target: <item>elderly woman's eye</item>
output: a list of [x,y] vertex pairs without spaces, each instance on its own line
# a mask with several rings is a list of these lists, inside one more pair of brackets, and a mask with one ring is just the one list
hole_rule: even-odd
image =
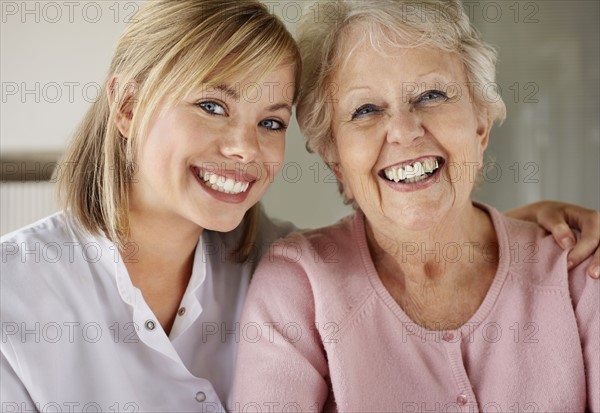
[[417,103],[423,103],[438,102],[442,102],[448,100],[448,96],[444,92],[437,90],[431,90],[422,94],[416,99]]
[[281,131],[287,129],[287,124],[286,126],[283,122],[273,119],[265,119],[260,122],[259,125],[265,128],[270,131]]
[[221,115],[226,115],[226,112],[223,106],[213,101],[204,101],[206,102],[201,102],[197,104],[198,106],[206,112],[210,114]]
[[380,112],[379,108],[372,104],[365,104],[356,109],[352,115],[352,120],[356,119],[374,112]]

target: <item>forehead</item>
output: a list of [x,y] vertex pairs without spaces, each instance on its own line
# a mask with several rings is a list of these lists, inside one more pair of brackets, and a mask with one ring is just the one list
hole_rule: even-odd
[[261,58],[254,61],[245,61],[241,62],[236,59],[237,55],[233,54],[221,60],[215,67],[202,77],[203,83],[230,82],[240,82],[252,83],[264,82],[268,77],[279,76],[288,76],[293,78],[295,73],[295,64],[291,59],[287,58],[282,59],[274,65],[272,61]]
[[209,95],[223,95],[235,100],[246,97],[250,93],[253,95],[252,99],[258,100],[258,96],[267,95],[292,102],[295,91],[295,67],[292,63],[284,62],[273,68],[257,68],[246,73],[235,74],[228,77],[216,76],[201,84],[201,88],[203,92]]
[[371,39],[367,33],[367,25],[358,23],[346,31],[340,42],[341,58],[334,73],[334,78],[340,88],[351,87],[350,83],[370,83],[385,79],[397,81],[399,80],[408,82],[427,81],[431,78],[439,81],[456,82],[467,81],[464,66],[458,54],[450,52],[428,45],[414,46],[407,43],[394,42],[389,39]]
[[283,62],[273,68],[259,67],[252,71],[238,75],[233,80],[243,84],[257,83],[267,85],[272,84],[277,86],[289,84],[294,82],[295,66],[289,62]]

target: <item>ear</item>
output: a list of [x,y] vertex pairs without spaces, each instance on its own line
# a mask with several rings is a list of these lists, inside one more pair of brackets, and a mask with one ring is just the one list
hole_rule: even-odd
[[483,163],[483,156],[486,149],[489,143],[489,137],[493,122],[489,115],[489,112],[487,108],[480,108],[482,109],[474,108],[477,112],[477,126],[476,133],[479,145],[479,160],[482,165]]
[[[135,94],[135,87],[130,87],[120,88],[118,75],[113,74],[108,81],[106,85],[107,98],[110,107],[112,108],[115,102],[119,102],[118,111],[115,115],[115,122],[122,136],[128,138],[130,134],[131,123],[133,116],[133,110]],[[125,94],[121,100],[119,95],[121,93]]]
[[327,164],[333,171],[337,179],[339,184],[339,188],[341,191],[345,199],[349,200],[353,200],[354,198],[353,194],[348,184],[346,184],[344,175],[343,168],[338,162],[332,162]]

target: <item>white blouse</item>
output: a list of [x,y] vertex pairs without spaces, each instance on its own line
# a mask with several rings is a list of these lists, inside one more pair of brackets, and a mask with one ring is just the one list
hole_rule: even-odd
[[237,344],[255,331],[249,332],[238,323],[251,275],[259,257],[271,242],[293,230],[292,224],[275,224],[261,215],[256,252],[248,262],[239,265],[226,259],[227,246],[239,236],[239,229],[225,235],[204,230],[196,248],[192,274],[170,334],[166,334],[145,301],[140,290],[133,285],[123,262],[129,254],[121,256],[115,246],[104,237],[90,235],[78,230],[66,213],[58,213],[1,238],[1,340],[0,393],[1,411],[116,412],[170,411],[185,412],[223,412],[230,394]]

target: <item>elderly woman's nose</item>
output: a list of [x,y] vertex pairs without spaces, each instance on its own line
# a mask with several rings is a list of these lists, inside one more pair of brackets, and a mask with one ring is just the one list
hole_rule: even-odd
[[387,141],[390,143],[398,143],[402,145],[409,146],[417,142],[424,135],[425,131],[419,114],[409,110],[402,110],[392,115],[389,119],[387,134]]
[[246,163],[253,161],[257,158],[259,151],[259,143],[257,131],[254,125],[252,127],[248,126],[239,125],[228,130],[220,143],[221,151],[223,155],[229,158]]

